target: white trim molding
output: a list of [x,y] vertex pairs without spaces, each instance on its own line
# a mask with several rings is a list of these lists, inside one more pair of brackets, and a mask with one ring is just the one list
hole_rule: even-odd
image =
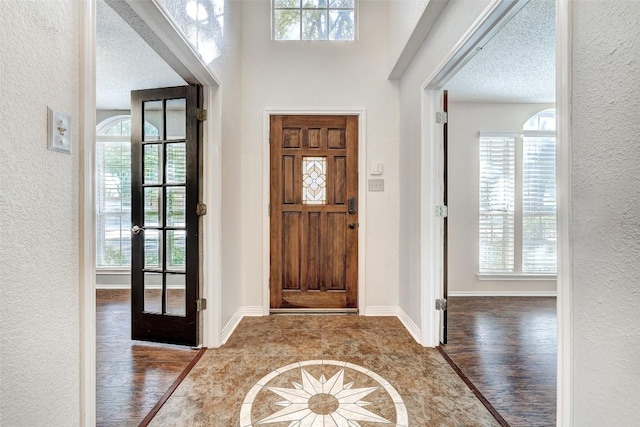
[[483,281],[556,281],[557,277],[555,274],[525,274],[503,273],[476,273],[478,280]]
[[366,311],[360,311],[360,314],[367,316],[397,316],[399,308],[398,306],[370,306],[366,308]]
[[[285,108],[265,108],[263,114],[263,150],[262,154],[263,178],[262,216],[263,220],[263,248],[262,252],[263,266],[263,314],[268,316],[270,308],[270,291],[269,287],[270,265],[270,222],[269,213],[270,191],[270,147],[269,143],[270,129],[270,115],[347,115],[358,116],[358,167],[360,171],[367,171],[366,128],[366,108],[360,108],[344,109],[346,108],[324,109],[302,108],[297,109]],[[360,313],[367,313],[365,293],[366,289],[366,242],[367,192],[367,177],[365,173],[360,173],[358,179],[358,208],[359,212],[358,253],[358,309]]]
[[221,338],[222,337],[220,345],[222,345],[226,343],[244,317],[263,317],[263,306],[241,306],[234,314],[224,327],[222,330]]
[[397,307],[396,312],[398,318],[407,330],[418,344],[423,344],[421,341],[421,331],[419,326],[410,318],[406,312],[399,307]]
[[81,84],[80,89],[81,141],[79,145],[80,159],[80,188],[79,205],[80,213],[79,258],[80,295],[80,425],[87,427],[96,425],[96,306],[95,285],[96,281],[95,252],[95,191],[94,178],[96,121],[95,117],[96,95],[96,0],[84,0],[81,4],[81,54]]
[[557,297],[557,292],[555,291],[448,291],[448,297]]
[[558,275],[557,288],[558,292],[557,309],[558,331],[557,390],[557,425],[571,427],[573,423],[573,299],[571,229],[572,218],[571,198],[571,174],[572,166],[571,155],[572,137],[571,132],[572,96],[572,23],[572,0],[557,0],[556,5],[556,77],[557,157],[557,210],[558,232]]

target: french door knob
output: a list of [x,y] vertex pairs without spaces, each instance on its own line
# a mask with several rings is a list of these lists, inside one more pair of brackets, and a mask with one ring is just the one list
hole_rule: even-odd
[[138,226],[139,225],[134,225],[131,229],[131,231],[132,233],[137,235],[138,234],[144,229]]

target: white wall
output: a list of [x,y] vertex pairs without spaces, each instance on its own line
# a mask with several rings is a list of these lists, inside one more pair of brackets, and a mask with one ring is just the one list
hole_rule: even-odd
[[221,129],[222,189],[222,231],[221,240],[222,246],[221,261],[222,286],[221,293],[221,323],[224,327],[243,303],[241,282],[242,270],[241,261],[243,257],[240,235],[242,229],[241,216],[241,150],[242,130],[241,126],[242,72],[242,2],[234,0],[224,0],[224,25],[223,38],[216,41],[220,55],[209,65],[220,82]]
[[448,205],[449,209],[448,224],[449,238],[448,242],[449,264],[448,288],[450,293],[461,292],[469,293],[482,292],[555,292],[555,281],[494,281],[478,280],[477,275],[479,268],[478,217],[479,195],[479,131],[519,131],[528,118],[545,109],[554,108],[554,104],[461,103],[449,102],[449,168],[448,172],[449,194]]
[[[2,276],[0,306],[0,426],[74,426],[79,424],[80,409],[79,386],[79,228],[78,223],[79,139],[79,63],[80,19],[77,1],[35,1],[3,0],[0,4],[1,49],[0,102],[2,137],[0,144],[0,202],[1,234],[0,257]],[[71,114],[73,154],[68,155],[47,150],[47,106]]]
[[389,2],[389,58],[388,71],[391,71],[403,50],[425,9],[430,0],[393,0]]
[[640,425],[640,414],[637,394],[640,375],[640,120],[640,1],[573,1],[573,75],[572,214],[574,341],[574,426],[623,426]]
[[245,305],[262,305],[265,279],[263,275],[263,229],[269,225],[263,218],[269,200],[263,200],[263,154],[269,154],[263,133],[264,111],[271,108],[298,109],[341,109],[366,108],[366,147],[368,160],[384,162],[385,192],[367,193],[366,211],[360,210],[366,217],[366,229],[360,228],[359,233],[366,233],[367,242],[366,249],[366,306],[396,306],[398,301],[398,93],[396,85],[388,80],[388,4],[383,1],[359,1],[359,40],[352,42],[278,42],[270,40],[270,2],[266,0],[244,2],[243,19],[242,164],[242,190],[239,195],[242,202],[242,284]]
[[400,225],[399,233],[400,241],[400,274],[399,305],[417,325],[421,325],[422,318],[421,309],[422,302],[427,296],[421,294],[421,276],[420,253],[422,245],[429,245],[430,242],[422,242],[420,236],[420,223],[421,219],[420,198],[425,196],[433,184],[427,180],[421,182],[421,158],[422,154],[421,139],[421,103],[422,85],[452,47],[477,18],[488,4],[490,0],[451,0],[442,13],[439,20],[405,72],[400,82]]

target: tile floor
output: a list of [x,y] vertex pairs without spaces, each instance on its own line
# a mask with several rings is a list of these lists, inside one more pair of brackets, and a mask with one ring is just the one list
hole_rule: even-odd
[[150,426],[259,426],[290,427],[299,426],[372,427],[385,425],[412,426],[499,426],[497,422],[435,349],[426,349],[416,343],[396,317],[330,316],[283,316],[244,318],[225,346],[208,350],[151,422]]

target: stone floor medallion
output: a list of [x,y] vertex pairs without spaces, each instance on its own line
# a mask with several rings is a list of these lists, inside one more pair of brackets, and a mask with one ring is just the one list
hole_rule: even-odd
[[244,399],[240,414],[240,427],[262,426],[275,427],[370,427],[388,425],[408,427],[407,409],[402,399],[393,386],[381,376],[361,366],[346,362],[331,360],[309,360],[288,365],[271,372],[254,385]]

